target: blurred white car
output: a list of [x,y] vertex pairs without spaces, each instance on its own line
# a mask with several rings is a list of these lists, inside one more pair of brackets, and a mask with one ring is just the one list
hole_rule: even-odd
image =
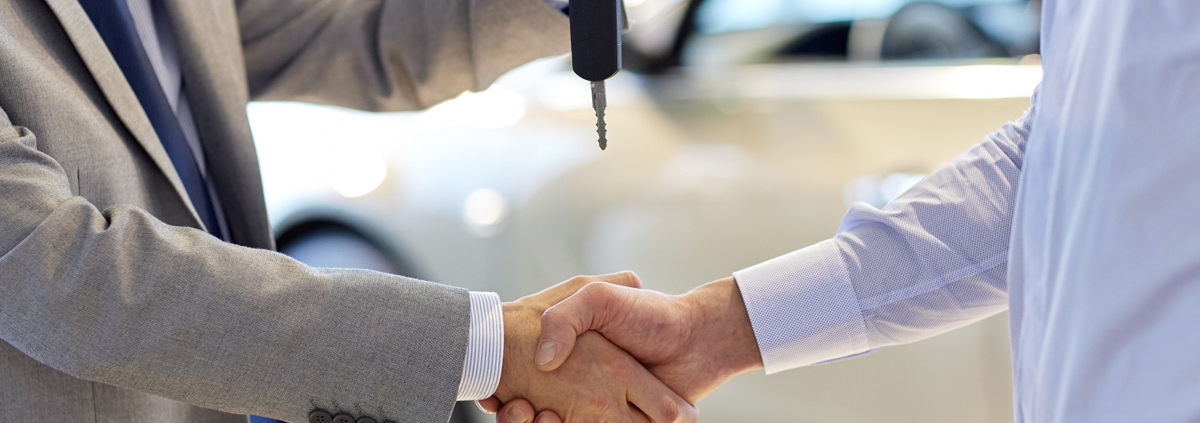
[[[626,70],[609,82],[608,151],[598,150],[588,84],[571,73],[568,58],[545,59],[512,71],[486,91],[466,94],[422,112],[380,114],[295,103],[257,103],[248,107],[264,172],[268,205],[281,250],[314,265],[373,268],[499,294],[510,301],[576,275],[634,269],[650,288],[675,294],[833,235],[849,201],[883,204],[1023,110],[1041,75],[1036,58],[1037,5],[1017,0],[961,0],[911,4],[903,0],[626,0],[633,28],[626,40]],[[759,372],[738,377],[699,404],[705,422],[1012,422],[1007,321],[1002,316],[917,344],[882,350],[864,357],[767,376]]]

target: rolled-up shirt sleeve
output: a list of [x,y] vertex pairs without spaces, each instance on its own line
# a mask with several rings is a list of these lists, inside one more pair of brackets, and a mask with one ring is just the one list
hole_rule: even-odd
[[1036,108],[1032,107],[1019,119],[1007,124],[879,210],[861,203],[853,204],[833,238],[734,273],[745,302],[767,374],[856,355],[882,347],[916,341],[978,321],[1007,308],[1006,266],[1014,206],[1023,156]]

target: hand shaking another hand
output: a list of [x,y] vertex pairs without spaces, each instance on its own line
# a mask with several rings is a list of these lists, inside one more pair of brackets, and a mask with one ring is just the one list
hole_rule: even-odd
[[[495,404],[521,399],[536,403],[546,417],[558,421],[576,422],[685,423],[698,421],[698,413],[694,406],[667,386],[628,353],[596,333],[571,334],[570,339],[574,353],[557,359],[553,369],[538,369],[535,357],[542,352],[536,339],[542,333],[543,313],[589,284],[604,281],[606,286],[618,286],[631,289],[641,288],[636,275],[627,273],[593,277],[577,277],[538,293],[504,305],[505,348],[500,382],[494,397],[490,401]],[[525,407],[508,409],[511,422],[532,422],[535,415],[533,408],[526,401]]]
[[[739,373],[762,367],[762,360],[740,292],[732,277],[716,281],[679,296],[640,289],[640,281],[631,272],[596,277],[578,277],[523,300],[533,305],[524,315],[544,307],[539,325],[521,324],[524,330],[540,326],[538,341],[524,346],[537,349],[532,353],[524,351],[512,358],[506,352],[503,375],[514,369],[538,368],[553,384],[521,390],[504,390],[504,375],[496,396],[479,402],[486,411],[498,412],[497,423],[531,423],[537,409],[537,423],[612,421],[697,421],[697,410],[691,406]],[[607,401],[623,392],[628,396],[629,413],[625,413],[624,403],[612,404]],[[645,420],[620,416],[638,416],[640,410]],[[510,315],[506,306],[506,325]]]

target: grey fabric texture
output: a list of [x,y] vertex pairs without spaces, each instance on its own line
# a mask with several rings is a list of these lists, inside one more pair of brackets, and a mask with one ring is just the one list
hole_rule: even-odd
[[205,234],[147,117],[76,0],[16,0],[0,3],[0,339],[0,421],[141,422],[244,422],[247,413],[301,423],[313,407],[405,422],[446,422],[454,402],[465,350],[470,305],[466,290],[362,270],[313,269],[274,252],[245,106],[251,97],[313,101],[371,110],[396,110],[425,106],[489,84],[506,69],[533,58],[566,51],[567,20],[540,0],[409,0],[375,1],[256,0],[162,0],[176,32],[182,68],[213,181],[229,220],[234,246]]

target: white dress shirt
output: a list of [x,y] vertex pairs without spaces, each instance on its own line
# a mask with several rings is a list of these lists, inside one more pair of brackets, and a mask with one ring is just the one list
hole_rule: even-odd
[[768,373],[859,354],[881,347],[924,339],[1010,308],[1016,417],[1019,422],[1200,422],[1200,193],[1200,3],[1193,0],[1046,0],[1043,5],[1042,50],[1044,77],[1031,109],[882,209],[853,205],[834,238],[736,273]]
[[[127,0],[136,30],[163,90],[180,123],[185,137],[211,192],[215,193],[211,180],[207,176],[205,159],[178,60],[177,49],[171,24],[160,7],[151,7],[150,0]],[[503,351],[503,317],[499,298],[495,293],[479,292],[470,292],[470,324],[466,354],[458,394],[458,400],[476,400],[490,397],[497,388],[500,377]],[[228,235],[227,224],[217,196],[213,194],[212,199],[221,233]]]

